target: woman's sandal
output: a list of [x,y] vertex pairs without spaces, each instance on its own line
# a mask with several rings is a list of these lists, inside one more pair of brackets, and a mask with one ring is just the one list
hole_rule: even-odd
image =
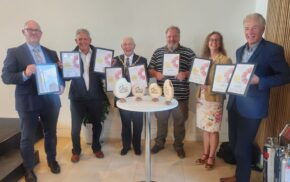
[[[207,161],[205,163],[205,168],[209,170],[212,169],[213,169],[213,168],[215,164],[215,157],[208,157]],[[209,160],[212,160],[212,163],[208,163]]]
[[209,157],[209,155],[207,154],[202,154],[202,156],[194,162],[199,165],[205,164],[207,160]]

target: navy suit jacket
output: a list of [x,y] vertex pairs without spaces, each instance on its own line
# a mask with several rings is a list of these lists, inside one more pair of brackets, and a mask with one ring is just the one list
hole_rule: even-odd
[[[28,80],[24,81],[23,78],[23,72],[29,64],[35,64],[33,57],[30,52],[28,45],[25,43],[17,47],[8,49],[6,57],[4,61],[4,66],[2,70],[2,79],[5,84],[15,84],[16,86],[15,94],[16,100],[16,111],[34,111],[42,109],[44,107],[48,108],[51,107],[61,107],[59,95],[56,94],[38,95],[36,81],[34,73]],[[41,47],[45,57],[46,63],[57,63],[58,59],[56,52],[42,46]],[[62,84],[63,84],[61,77],[62,76],[58,76]]]
[[[269,103],[270,89],[272,87],[279,86],[289,82],[289,67],[285,60],[284,51],[283,47],[268,41],[262,39],[256,50],[250,58],[248,63],[252,63],[256,64],[256,68],[255,73],[260,79],[259,84],[255,85],[250,85],[246,96],[230,95],[227,107],[228,111],[229,110],[236,104],[237,109],[241,115],[247,118],[256,119],[261,119],[267,116]],[[246,47],[246,44],[236,51],[236,57],[237,63],[241,63],[243,52]]]
[[[104,89],[102,85],[102,79],[104,76],[104,74],[94,72],[94,65],[95,61],[96,51],[95,47],[91,45],[90,48],[92,49],[92,53],[90,62],[89,71],[89,90],[87,90],[83,76],[79,77],[80,78],[72,78],[69,93],[69,99],[74,100],[89,100],[93,99],[103,101],[105,97]],[[84,70],[83,67],[83,63],[84,62],[80,61],[81,73],[82,76],[83,74]],[[79,47],[75,47],[74,51],[79,51]]]

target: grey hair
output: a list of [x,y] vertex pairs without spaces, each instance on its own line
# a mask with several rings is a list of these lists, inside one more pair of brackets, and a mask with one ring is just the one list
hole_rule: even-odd
[[180,34],[180,30],[178,26],[171,26],[167,28],[165,32],[167,34],[168,31],[171,30],[176,30],[179,36]]
[[250,19],[254,19],[258,21],[260,24],[261,25],[264,27],[266,26],[266,22],[265,18],[260,14],[258,13],[253,13],[248,15],[244,18],[243,23],[244,25],[246,22],[247,21]]
[[76,33],[76,38],[80,33],[84,33],[90,38],[91,38],[90,35],[89,31],[87,29],[81,28],[77,30]]

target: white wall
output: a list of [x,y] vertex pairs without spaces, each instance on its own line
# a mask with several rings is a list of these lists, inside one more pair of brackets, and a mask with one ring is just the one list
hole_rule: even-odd
[[[114,49],[116,55],[121,53],[120,42],[123,36],[130,35],[134,37],[137,45],[136,52],[150,59],[153,51],[159,47],[165,45],[165,29],[171,25],[176,25],[180,27],[181,31],[181,44],[191,48],[199,55],[205,36],[213,30],[219,31],[224,35],[225,45],[229,55],[235,61],[234,54],[235,50],[244,43],[244,39],[242,25],[242,20],[245,15],[255,11],[256,2],[251,0],[221,0],[217,1],[211,0],[149,0],[145,1],[137,0],[64,0],[60,1],[54,0],[47,1],[35,0],[18,1],[14,0],[9,1],[1,1],[0,11],[1,15],[0,17],[1,31],[0,38],[1,42],[0,47],[0,60],[4,60],[7,48],[16,46],[23,43],[24,39],[21,32],[24,22],[30,19],[34,19],[40,23],[43,31],[42,44],[57,51],[70,50],[75,46],[74,39],[75,29],[82,27],[87,28],[91,33],[92,39],[92,43],[97,46]],[[0,117],[17,117],[14,107],[14,86],[10,86],[4,85],[1,81],[0,86],[1,91],[0,98]],[[69,136],[70,128],[70,116],[68,94],[68,86],[65,92],[61,97],[62,101],[62,107],[59,119],[58,132],[59,136]],[[113,109],[105,124],[104,137],[116,138],[120,138],[120,122],[117,110]],[[191,98],[190,111],[190,117],[187,123],[187,140],[194,140],[197,138],[194,118],[194,106]],[[157,129],[153,121],[152,132],[153,138]],[[225,139],[227,129],[223,128],[222,133]],[[4,66],[1,62],[0,69]],[[172,138],[172,131],[169,133]]]

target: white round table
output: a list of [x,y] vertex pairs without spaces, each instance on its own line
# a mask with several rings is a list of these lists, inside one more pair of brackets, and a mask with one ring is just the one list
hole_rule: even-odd
[[125,99],[127,101],[122,103],[119,99],[117,102],[117,107],[124,110],[130,111],[141,112],[146,113],[146,117],[145,121],[147,121],[146,128],[146,133],[145,154],[145,162],[146,182],[151,182],[151,159],[150,146],[151,134],[150,113],[153,112],[164,111],[172,109],[178,106],[178,103],[176,99],[171,100],[171,104],[167,105],[165,102],[165,98],[163,96],[159,97],[159,101],[157,102],[153,102],[151,97],[149,96],[143,96],[141,101],[136,101],[135,97],[129,97]]

